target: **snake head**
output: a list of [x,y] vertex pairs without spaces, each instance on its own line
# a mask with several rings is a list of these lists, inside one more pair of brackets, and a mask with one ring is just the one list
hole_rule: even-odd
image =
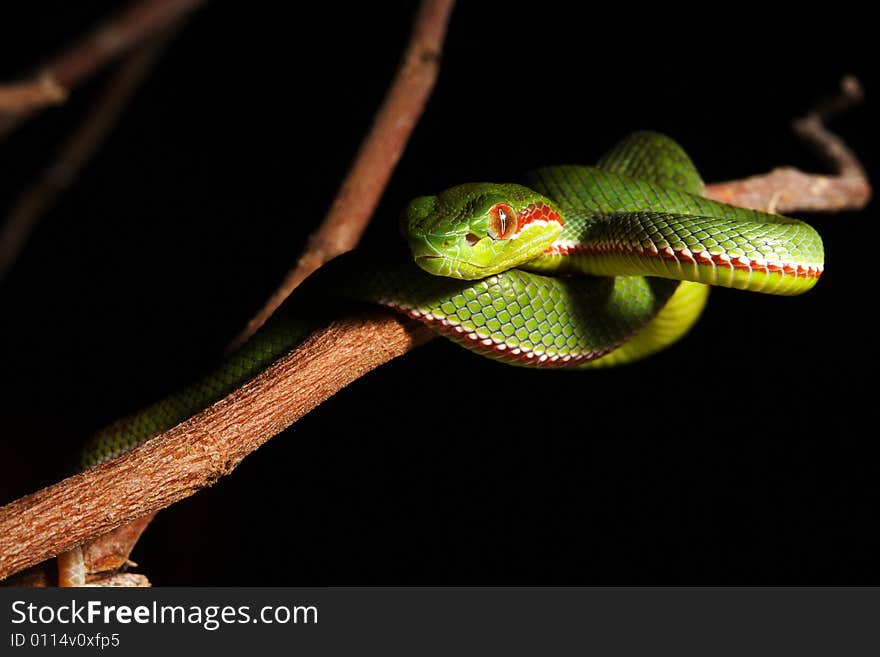
[[512,184],[474,183],[453,187],[435,196],[422,196],[410,202],[402,218],[402,227],[416,263],[431,274],[471,280],[493,275],[518,266],[538,256],[558,237],[563,227],[562,216],[552,201],[523,186]]

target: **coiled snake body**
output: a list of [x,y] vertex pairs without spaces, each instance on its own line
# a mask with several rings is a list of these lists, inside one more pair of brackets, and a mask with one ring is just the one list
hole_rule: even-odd
[[[777,294],[798,294],[811,288],[824,270],[822,240],[810,226],[792,218],[716,203],[703,197],[703,182],[686,153],[671,138],[641,131],[624,139],[593,167],[563,166],[544,168],[527,175],[522,185],[479,183],[456,186],[437,195],[417,198],[409,204],[401,222],[411,255],[352,253],[338,258],[313,277],[307,297],[323,301],[341,296],[377,303],[414,317],[470,350],[510,364],[532,367],[596,367],[631,362],[672,344],[689,330],[705,306],[709,284]],[[98,432],[83,451],[82,468],[104,461],[183,421],[241,385],[299,343],[316,327],[295,298],[246,344],[200,381]]]

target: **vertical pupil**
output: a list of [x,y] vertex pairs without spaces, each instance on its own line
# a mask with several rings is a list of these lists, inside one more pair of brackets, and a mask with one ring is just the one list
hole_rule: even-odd
[[508,217],[503,208],[499,208],[498,211],[499,215],[500,227],[500,236],[504,236],[506,233],[506,229]]

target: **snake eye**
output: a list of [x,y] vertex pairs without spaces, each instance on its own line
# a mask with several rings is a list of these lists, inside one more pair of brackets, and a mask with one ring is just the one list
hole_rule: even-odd
[[513,236],[517,228],[517,216],[515,211],[508,205],[503,203],[499,203],[490,208],[488,215],[488,235],[494,239],[507,239]]

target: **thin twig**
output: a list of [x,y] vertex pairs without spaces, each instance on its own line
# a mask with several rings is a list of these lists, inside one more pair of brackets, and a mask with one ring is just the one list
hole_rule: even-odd
[[[171,25],[202,4],[205,0],[136,0],[116,15],[100,24],[40,67],[40,76],[49,75],[56,85],[68,93],[90,77],[101,70],[114,59],[124,54]],[[0,115],[0,139],[4,138],[37,110],[38,106],[20,107],[16,113]]]
[[245,343],[302,281],[332,258],[355,247],[360,239],[432,91],[436,80],[446,28],[453,4],[452,0],[424,0],[415,19],[409,44],[395,78],[351,167],[321,225],[309,238],[307,247],[294,268],[289,271],[278,288],[232,343],[230,348],[234,349]]
[[19,114],[40,109],[47,106],[62,103],[66,98],[66,92],[49,72],[42,72],[35,80],[19,83],[0,85],[0,116],[11,114]]
[[707,185],[706,194],[709,198],[740,206],[783,213],[795,211],[808,212],[832,212],[847,209],[862,209],[871,198],[871,187],[866,172],[853,152],[841,139],[826,128],[823,122],[862,102],[864,97],[861,86],[855,76],[845,76],[841,82],[840,92],[833,98],[818,105],[816,109],[804,117],[793,121],[792,126],[795,133],[817,152],[819,156],[830,164],[834,172],[830,175],[807,173],[791,167],[780,167],[766,174],[730,181]]
[[171,37],[170,33],[160,37],[133,53],[123,62],[90,112],[59,151],[52,163],[44,172],[36,184],[26,190],[13,205],[0,231],[0,279],[17,258],[39,220],[54,203],[57,198],[74,180],[115,126],[119,117],[129,101],[149,73]]

